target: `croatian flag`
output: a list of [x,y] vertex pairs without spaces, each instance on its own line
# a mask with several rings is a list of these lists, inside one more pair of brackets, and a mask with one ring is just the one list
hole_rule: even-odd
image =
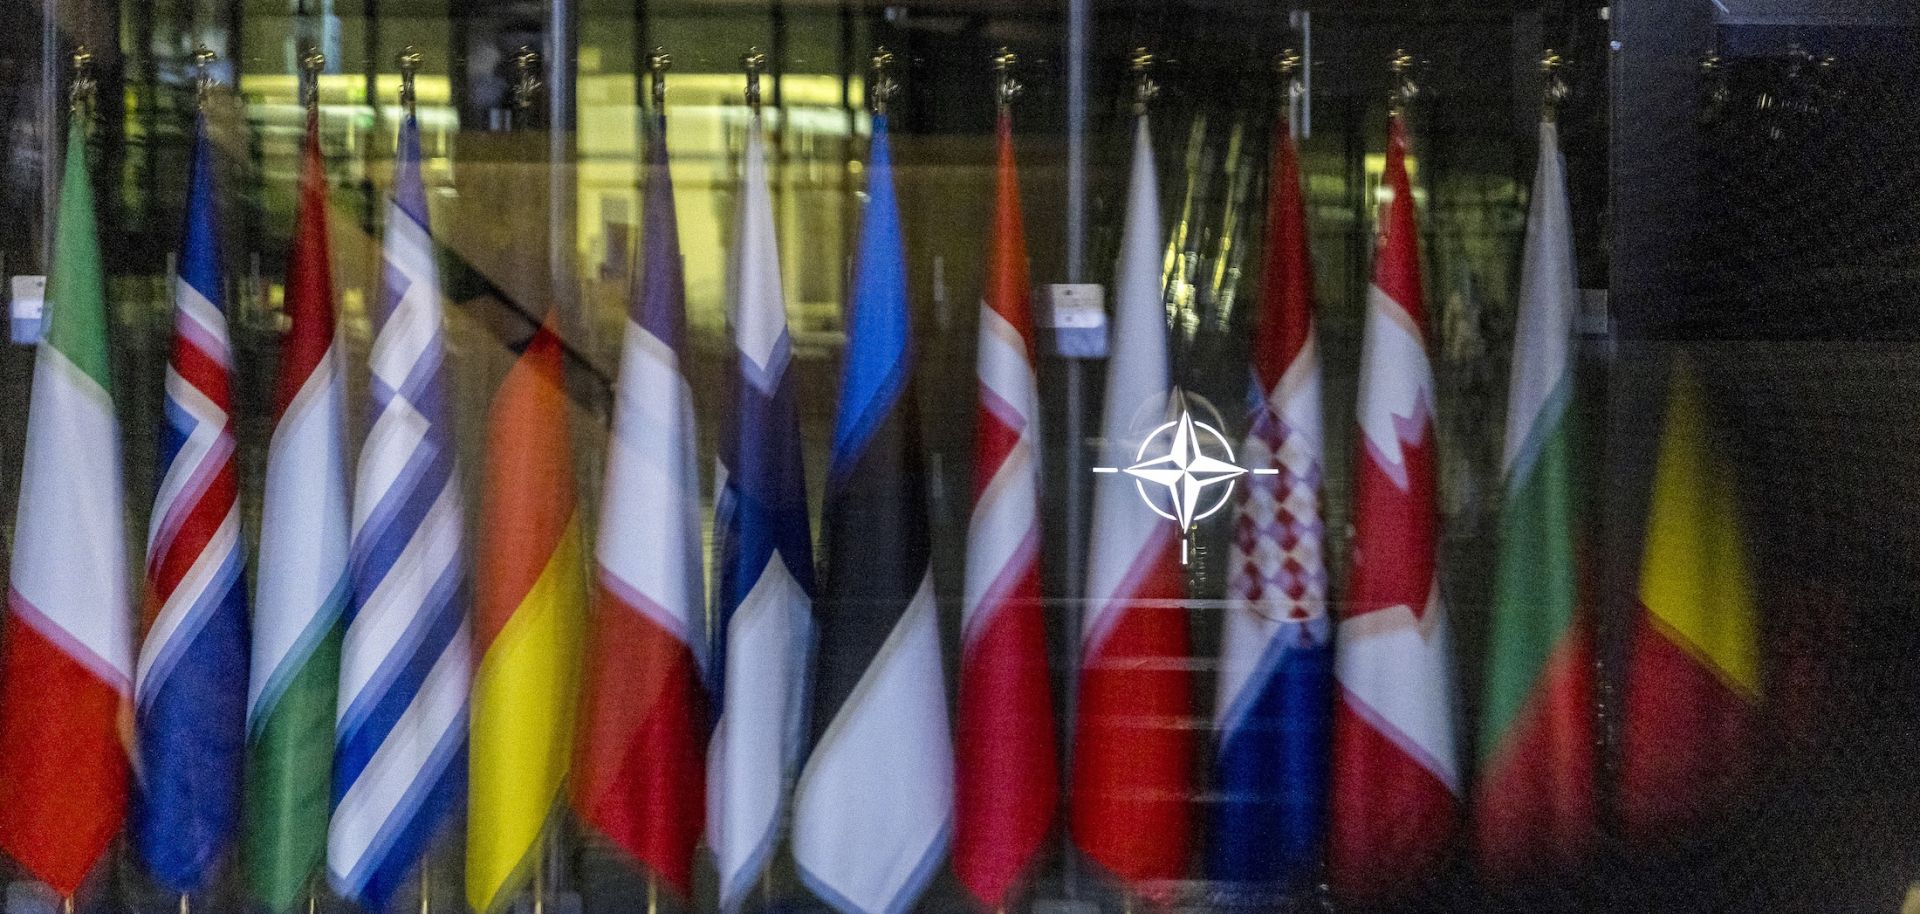
[[[1092,529],[1097,532],[1090,549],[1072,777],[1071,830],[1077,847],[1128,889],[1156,901],[1169,900],[1173,881],[1184,876],[1190,852],[1192,771],[1195,744],[1190,676],[1184,665],[1190,648],[1179,530],[1144,503],[1133,479],[1120,474],[1103,474],[1095,482]],[[1134,463],[1143,439],[1165,420],[1171,400],[1166,314],[1162,299],[1162,235],[1149,125],[1143,116],[1136,125],[1134,159],[1114,291],[1112,352],[1106,382],[1101,454],[1104,467],[1124,467]]]
[[734,346],[730,398],[720,436],[715,529],[716,572],[714,592],[716,633],[709,662],[709,694],[720,711],[709,748],[707,778],[707,839],[716,859],[721,910],[735,911],[766,868],[783,823],[790,779],[801,752],[809,657],[814,635],[812,601],[815,585],[796,396],[789,370],[792,359],[761,131],[757,118],[748,130],[727,292],[729,331]]
[[816,895],[844,914],[900,914],[913,906],[940,865],[951,833],[953,768],[941,645],[930,563],[931,546],[902,245],[884,114],[874,120],[866,202],[848,317],[848,340],[824,516],[827,556],[811,753],[795,790],[794,854],[802,879]]
[[383,256],[385,280],[375,315],[375,335],[370,357],[372,406],[355,484],[351,562],[354,597],[347,610],[338,701],[332,813],[328,849],[329,875],[336,891],[372,910],[383,909],[465,793],[471,637],[463,556],[464,511],[444,379],[446,349],[442,324],[442,298],[420,169],[418,122],[410,114],[402,125],[394,191],[387,210]]
[[1288,120],[1283,116],[1275,126],[1261,308],[1254,332],[1249,427],[1241,455],[1244,467],[1255,470],[1235,492],[1235,534],[1231,554],[1215,722],[1220,736],[1215,780],[1221,799],[1216,811],[1208,860],[1211,879],[1291,890],[1316,881],[1325,822],[1332,677],[1331,622],[1327,615],[1327,573],[1323,551],[1321,370],[1313,324],[1313,277],[1299,167]]
[[702,665],[706,642],[701,530],[692,392],[684,373],[685,293],[662,117],[655,121],[649,157],[641,281],[629,309],[610,438],[597,553],[598,604],[587,671],[582,739],[573,801],[583,820],[687,900],[691,898],[694,851],[705,822],[705,752],[710,721]]
[[1414,209],[1403,122],[1395,115],[1390,124],[1385,177],[1391,195],[1367,304],[1358,393],[1359,445],[1355,456],[1352,560],[1346,604],[1338,629],[1329,864],[1335,890],[1359,900],[1403,893],[1436,874],[1444,864],[1458,816],[1460,781],[1455,745],[1451,667],[1445,610],[1438,580],[1439,519],[1437,514],[1434,382],[1425,346],[1425,320]]
[[230,380],[232,355],[228,339],[207,122],[200,117],[191,154],[186,224],[175,291],[174,330],[167,372],[159,457],[161,474],[149,528],[144,636],[135,673],[137,760],[132,834],[140,857],[158,882],[175,893],[198,893],[211,885],[237,831],[246,736],[247,681],[250,659]]

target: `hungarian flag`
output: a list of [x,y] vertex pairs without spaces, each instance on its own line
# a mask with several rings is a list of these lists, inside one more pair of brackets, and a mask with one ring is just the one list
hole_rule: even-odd
[[[1169,900],[1172,880],[1184,877],[1189,857],[1194,734],[1184,573],[1180,559],[1181,531],[1144,502],[1133,478],[1112,472],[1096,476],[1079,682],[1073,751],[1071,829],[1076,845],[1094,862],[1134,892],[1156,901]],[[1106,381],[1101,458],[1105,467],[1132,466],[1144,439],[1165,421],[1171,400],[1166,312],[1162,302],[1162,239],[1157,185],[1148,122],[1143,115],[1137,123],[1126,214],[1114,287],[1112,346]]]
[[1759,623],[1746,543],[1738,519],[1732,470],[1712,446],[1700,387],[1689,362],[1681,361],[1674,370],[1652,487],[1640,575],[1639,609],[1634,623],[1625,686],[1620,803],[1626,835],[1635,841],[1659,840],[1705,824],[1735,797],[1752,765],[1752,737],[1761,691]]
[[562,350],[551,313],[530,339],[495,396],[489,421],[474,605],[474,649],[479,658],[473,677],[469,798],[466,869],[467,901],[473,912],[504,910],[529,877],[570,766],[586,598],[585,553],[575,499]]
[[663,118],[654,122],[647,181],[641,280],[629,308],[609,442],[597,548],[597,602],[584,696],[583,722],[573,804],[584,821],[688,900],[692,890],[693,855],[705,821],[706,742],[710,721],[701,666],[706,642],[702,545],[692,392],[684,373],[685,297]]
[[70,126],[51,256],[44,335],[34,362],[6,615],[0,633],[0,849],[60,895],[71,898],[123,825],[128,779],[126,729],[130,722],[133,665],[132,610],[123,513],[120,437],[114,406],[103,276],[83,118],[74,117]]
[[348,563],[350,503],[347,477],[342,353],[335,343],[327,225],[327,186],[316,112],[310,111],[284,307],[291,326],[281,343],[273,428],[265,474],[249,694],[245,854],[247,884],[255,900],[272,911],[286,911],[302,898],[325,854],[342,617],[349,595]]
[[847,318],[847,347],[830,463],[824,516],[826,557],[814,702],[812,750],[795,789],[793,848],[802,879],[818,897],[844,914],[896,914],[911,908],[943,860],[953,817],[953,766],[941,645],[930,564],[931,546],[903,253],[885,115],[874,116],[866,203]]
[[1426,347],[1426,321],[1404,124],[1397,115],[1390,121],[1384,180],[1390,195],[1367,300],[1357,395],[1358,444],[1354,459],[1352,552],[1346,602],[1337,633],[1329,867],[1336,892],[1361,900],[1399,892],[1441,869],[1457,822],[1460,784],[1454,742],[1453,700],[1446,614],[1436,573],[1440,534],[1437,511],[1434,382]]
[[142,642],[134,679],[138,764],[132,818],[134,844],[151,875],[166,889],[188,895],[211,887],[239,826],[250,657],[231,384],[232,350],[229,346],[207,119],[198,118],[191,154],[185,228],[175,289],[171,351],[167,367],[159,452],[160,477],[150,522]]
[[1017,882],[1029,871],[1052,825],[1059,791],[1044,612],[1040,587],[1040,443],[1027,258],[1009,113],[999,116],[996,202],[985,292],[980,311],[976,360],[979,386],[976,417],[973,515],[968,529],[956,737],[956,819],[953,853],[955,873],[977,901],[988,908],[1005,905]]
[[1478,856],[1482,869],[1497,880],[1550,871],[1576,863],[1592,848],[1595,835],[1595,758],[1592,707],[1593,636],[1580,602],[1578,564],[1580,536],[1576,475],[1574,331],[1578,302],[1564,168],[1554,122],[1540,124],[1540,148],[1522,264],[1503,462],[1505,483],[1495,575],[1474,811]]
[[1300,173],[1289,123],[1284,116],[1275,124],[1261,306],[1254,332],[1248,432],[1240,453],[1244,468],[1273,472],[1249,474],[1235,493],[1235,532],[1230,560],[1215,722],[1220,735],[1215,775],[1220,798],[1212,828],[1207,870],[1212,879],[1296,889],[1317,880],[1325,828],[1332,675],[1332,624],[1327,614],[1328,575],[1324,555],[1321,369],[1313,323],[1313,275]]
[[791,336],[788,329],[761,126],[756,116],[746,128],[741,185],[727,280],[727,316],[731,353],[728,406],[721,414],[714,531],[714,636],[709,662],[709,693],[719,710],[708,754],[706,839],[715,859],[720,910],[737,912],[748,890],[765,872],[785,819],[789,783],[801,751],[810,655],[814,633],[812,602],[815,585]]

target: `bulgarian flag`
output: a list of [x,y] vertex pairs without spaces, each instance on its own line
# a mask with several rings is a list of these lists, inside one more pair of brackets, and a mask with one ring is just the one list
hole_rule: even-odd
[[1731,471],[1710,446],[1701,390],[1689,363],[1682,361],[1675,369],[1654,476],[1641,567],[1639,601],[1625,683],[1621,810],[1626,836],[1633,840],[1659,839],[1701,824],[1731,798],[1749,767],[1750,735],[1761,692],[1759,632],[1754,587],[1738,518]]
[[586,607],[586,560],[575,499],[561,346],[551,315],[536,331],[497,392],[489,424],[474,608],[476,667],[472,693],[469,807],[466,876],[468,905],[479,914],[506,909],[531,874],[568,771],[574,745],[573,725]]
[[126,742],[131,725],[132,615],[124,524],[120,437],[114,410],[101,260],[82,118],[75,117],[70,128],[52,251],[45,336],[38,349],[29,409],[8,602],[0,643],[0,847],[31,875],[71,898],[124,822],[129,766]]
[[1500,529],[1474,813],[1481,868],[1499,880],[1575,862],[1592,847],[1595,829],[1592,699],[1593,641],[1589,621],[1580,608],[1577,562],[1579,522],[1576,497],[1573,329],[1578,304],[1564,171],[1554,122],[1543,120],[1522,269],[1503,464],[1506,486]]

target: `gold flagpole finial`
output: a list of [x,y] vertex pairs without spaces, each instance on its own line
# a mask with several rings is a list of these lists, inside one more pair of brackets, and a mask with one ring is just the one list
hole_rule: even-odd
[[745,100],[753,115],[758,118],[763,102],[761,84],[761,75],[767,66],[767,55],[754,45],[741,57],[741,64],[746,77]]
[[1013,101],[1023,93],[1025,87],[1012,74],[1013,67],[1018,63],[1018,57],[1009,49],[1003,46],[991,58],[995,79],[995,96],[997,108],[1002,112],[1009,111]]
[[1410,76],[1416,62],[1412,54],[1404,49],[1396,49],[1390,61],[1390,68],[1394,78],[1394,82],[1389,99],[1389,110],[1392,115],[1397,116],[1404,114],[1408,105],[1420,91],[1418,86]]
[[1156,55],[1145,47],[1137,47],[1129,58],[1129,69],[1135,79],[1133,109],[1135,115],[1145,115],[1150,105],[1160,94],[1160,84],[1151,77],[1151,70],[1158,61]]
[[1295,101],[1305,91],[1301,76],[1305,63],[1305,57],[1298,48],[1290,46],[1284,49],[1274,60],[1274,67],[1276,74],[1282,81],[1283,98],[1290,112]]
[[69,102],[71,113],[85,118],[93,101],[97,84],[92,72],[93,53],[84,45],[79,45],[71,56],[72,77],[69,88]]
[[1566,60],[1555,50],[1547,47],[1544,52],[1539,64],[1544,80],[1542,104],[1543,119],[1556,122],[1560,106],[1571,94],[1570,86],[1560,74]]
[[1287,47],[1278,54],[1274,61],[1274,67],[1277,74],[1283,79],[1291,81],[1297,77],[1304,64],[1304,58],[1302,54],[1297,48]]
[[516,75],[511,94],[513,107],[519,111],[525,111],[531,108],[542,84],[538,76],[540,55],[530,47],[523,45],[516,50],[513,59]]
[[650,76],[650,97],[656,115],[664,115],[666,98],[666,75],[672,64],[672,58],[663,47],[655,47],[647,57],[647,66]]
[[892,75],[892,67],[895,62],[895,55],[882,45],[871,58],[871,76],[868,88],[868,95],[872,113],[876,116],[885,116],[889,105],[900,91],[900,84]]
[[300,96],[303,106],[311,113],[317,109],[319,94],[319,77],[326,64],[326,57],[317,47],[309,45],[300,56],[301,79]]
[[414,116],[417,108],[416,99],[415,80],[416,74],[423,61],[423,56],[413,45],[406,45],[396,57],[396,62],[401,74],[401,81],[399,101],[409,117]]
[[203,108],[211,96],[215,84],[211,71],[211,66],[218,58],[218,54],[204,45],[199,45],[193,54],[193,64],[195,69],[196,101]]

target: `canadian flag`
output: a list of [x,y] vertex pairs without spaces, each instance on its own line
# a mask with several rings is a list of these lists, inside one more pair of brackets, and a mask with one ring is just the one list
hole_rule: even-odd
[[1434,382],[1425,344],[1425,322],[1414,207],[1407,169],[1405,127],[1397,115],[1390,124],[1384,179],[1390,195],[1367,303],[1357,400],[1358,440],[1353,473],[1353,542],[1346,604],[1338,625],[1329,863],[1335,890],[1350,898],[1374,898],[1405,890],[1442,866],[1458,814],[1459,776],[1455,750],[1447,624],[1437,574],[1436,452],[1434,445]]

